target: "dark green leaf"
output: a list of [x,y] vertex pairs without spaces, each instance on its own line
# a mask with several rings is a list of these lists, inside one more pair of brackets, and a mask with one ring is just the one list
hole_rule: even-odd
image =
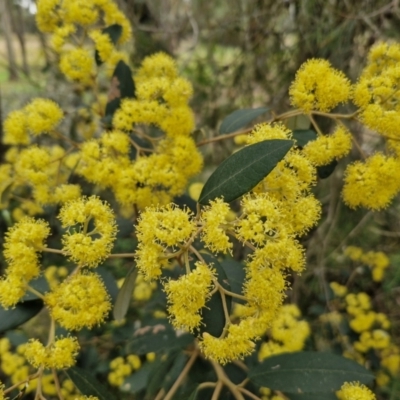
[[133,265],[128,272],[122,286],[119,290],[114,307],[113,311],[113,315],[115,320],[122,320],[125,316],[130,304],[132,297],[133,290],[134,288],[137,275],[137,270]]
[[119,107],[121,100],[125,98],[133,98],[135,95],[135,89],[134,82],[132,76],[132,72],[130,68],[124,61],[120,60],[117,65],[114,71],[110,89],[108,95],[108,101],[106,106],[105,115],[103,122],[107,124],[108,123],[110,124],[112,120],[112,116]]
[[317,167],[317,172],[318,176],[322,179],[326,179],[327,178],[332,174],[336,167],[338,163],[337,160],[333,160],[332,162],[328,164],[323,166]]
[[335,393],[329,392],[317,392],[317,393],[297,394],[290,394],[290,400],[336,400],[338,399]]
[[192,393],[188,399],[189,400],[195,400],[197,399],[198,389],[196,388]]
[[[114,24],[107,27],[102,30],[102,33],[108,34],[113,44],[116,45],[122,33],[122,26],[118,24]],[[101,65],[103,61],[100,57],[98,52],[96,49],[95,54],[95,60],[97,65]]]
[[264,141],[247,146],[232,155],[221,163],[207,181],[204,186],[200,195],[199,203],[205,205],[218,197],[224,197],[224,201],[230,202],[248,192],[253,188],[274,169],[278,162],[282,160],[294,143],[290,140],[275,139]]
[[234,132],[244,127],[259,116],[269,110],[268,108],[258,108],[254,109],[248,109],[238,110],[232,113],[225,118],[221,124],[219,131],[221,134],[225,134]]
[[151,372],[148,383],[147,387],[146,394],[148,398],[154,398],[154,396],[163,386],[164,380],[173,363],[178,355],[182,353],[175,351],[171,353],[168,353],[166,359],[162,359]]
[[123,385],[121,386],[121,390],[127,392],[134,394],[144,390],[147,386],[150,374],[153,367],[153,363],[146,363],[137,371],[133,374],[127,377],[124,381]]
[[146,354],[150,352],[155,352],[171,350],[171,349],[184,348],[193,342],[194,338],[193,336],[187,333],[177,335],[179,334],[168,324],[160,324],[156,325],[146,326],[136,330],[133,335],[133,337],[127,344],[127,353],[134,353],[138,355]]
[[4,332],[11,329],[15,328],[21,325],[29,320],[39,313],[43,307],[43,303],[41,299],[36,299],[21,303],[18,303],[15,308],[6,310],[0,306],[0,333]]
[[267,387],[273,390],[278,390],[289,393],[309,393],[333,391],[339,390],[343,383],[347,381],[358,381],[362,383],[367,384],[373,381],[374,375],[356,362],[331,353],[311,352],[299,352],[297,353],[288,353],[270,357],[265,360],[260,364],[255,366],[249,370],[249,377],[251,381],[258,385]]
[[115,302],[118,294],[119,289],[115,280],[115,279],[114,275],[109,272],[106,268],[102,267],[97,267],[96,272],[100,275],[111,298],[113,303]]
[[4,187],[3,191],[1,192],[0,201],[1,204],[7,204],[9,200],[11,195],[14,182],[13,180],[10,180]]
[[[29,282],[29,286],[31,287],[42,294],[44,294],[50,290],[50,288],[47,279],[43,276],[41,276],[37,278],[36,279]],[[22,299],[22,301],[28,301],[38,299],[40,298],[35,294],[29,291],[27,291],[25,295]]]
[[72,367],[65,371],[68,376],[74,384],[83,395],[90,396],[95,396],[99,398],[99,400],[116,400],[114,396],[92,375],[84,369],[77,367]]
[[170,389],[181,373],[187,362],[188,358],[188,357],[185,353],[181,352],[179,352],[173,362],[173,363],[167,372],[164,379],[163,383],[163,387],[166,392]]
[[[225,317],[222,299],[218,290],[206,303],[206,306],[201,310],[202,318],[202,324],[200,328],[200,333],[206,332],[215,337],[219,337],[221,334],[225,325]],[[225,289],[230,291],[231,289],[230,285],[224,270],[216,258],[206,253],[201,253],[202,256],[207,264],[212,266],[216,271],[218,275],[218,281]],[[229,296],[225,296],[228,313],[230,314],[232,298]]]
[[[245,268],[243,264],[233,259],[224,259],[221,263],[222,268],[223,268],[226,275],[229,283],[231,287],[231,291],[237,294],[242,294],[242,289],[243,285],[246,275]],[[243,303],[245,302],[236,298],[233,300],[236,302]]]
[[315,131],[308,129],[299,129],[293,131],[293,138],[296,142],[296,146],[300,147],[304,147],[309,141],[312,141],[316,139],[317,135]]

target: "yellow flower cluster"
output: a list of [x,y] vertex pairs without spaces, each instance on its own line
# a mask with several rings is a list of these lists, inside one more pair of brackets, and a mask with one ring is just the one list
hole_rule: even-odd
[[74,365],[76,361],[75,359],[79,351],[80,347],[75,337],[68,337],[66,338],[56,339],[53,343],[48,346],[44,347],[40,341],[32,339],[24,346],[24,354],[28,361],[36,368],[50,368],[59,369],[68,368]]
[[[290,269],[299,272],[305,267],[304,248],[298,242],[297,237],[308,231],[318,220],[320,213],[320,204],[310,192],[316,176],[315,166],[297,149],[292,149],[277,166],[253,191],[242,198],[241,211],[237,217],[231,218],[230,206],[221,199],[216,199],[203,209],[197,219],[193,220],[189,213],[170,206],[160,209],[148,208],[141,214],[137,228],[138,248],[136,255],[138,267],[147,278],[156,278],[160,276],[162,267],[168,266],[168,258],[185,253],[197,234],[207,247],[214,252],[226,252],[231,250],[232,244],[227,235],[231,235],[254,250],[246,260],[246,275],[241,294],[246,301],[238,324],[233,324],[229,315],[225,315],[225,328],[221,337],[215,337],[206,332],[199,338],[199,344],[205,356],[221,363],[225,363],[251,353],[254,348],[254,340],[264,333],[276,316],[281,306],[287,286],[285,270]],[[219,291],[221,296],[229,295],[222,291],[210,266],[199,262],[196,269],[189,271],[176,281],[169,281],[163,285],[168,297],[170,320],[175,327],[193,331],[201,325],[201,308],[206,307],[210,291]],[[249,144],[269,139],[291,137],[291,132],[280,124],[271,125],[263,124],[257,126],[247,140]]]
[[148,281],[146,280],[144,275],[140,273],[139,272],[136,278],[135,285],[132,295],[133,299],[137,301],[141,301],[142,302],[150,299],[153,292],[157,287],[157,283],[154,281]]
[[[116,235],[117,229],[113,212],[107,203],[101,201],[97,196],[92,196],[88,198],[83,197],[68,203],[61,208],[58,219],[59,218],[64,228],[69,228],[69,232],[63,235],[62,240],[64,253],[80,266],[84,266],[95,267],[110,254]],[[72,227],[76,228],[71,231]]]
[[369,266],[372,270],[372,277],[375,282],[381,282],[384,276],[385,271],[389,266],[389,258],[385,253],[381,252],[369,251],[364,253],[362,249],[354,246],[350,246],[346,248],[345,253],[351,260],[355,261],[359,261]]
[[79,273],[69,277],[53,290],[45,295],[45,303],[49,310],[52,317],[63,327],[69,330],[79,330],[85,327],[90,328],[103,322],[111,308],[110,299],[103,282],[97,274],[91,273]]
[[[179,76],[175,63],[172,58],[163,53],[159,53],[145,59],[135,77],[137,99],[124,99],[120,107],[116,112],[113,119],[113,126],[118,130],[129,132],[138,124],[145,125],[155,125],[165,133],[165,137],[152,138],[146,137],[153,145],[150,156],[137,158],[135,163],[125,159],[113,160],[125,164],[116,171],[117,176],[113,175],[112,188],[119,202],[123,204],[138,204],[140,209],[150,204],[157,204],[164,205],[171,201],[173,197],[182,194],[186,186],[188,179],[198,173],[202,166],[202,157],[190,135],[194,127],[194,116],[188,104],[192,91],[190,83]],[[83,175],[90,180],[90,172]]]
[[121,34],[116,44],[123,44],[131,38],[132,30],[129,21],[119,9],[116,3],[111,0],[88,0],[84,2],[77,0],[38,0],[36,18],[38,28],[43,32],[52,33],[51,42],[55,51],[60,53],[60,69],[67,78],[85,85],[90,85],[93,81],[96,69],[92,50],[82,46],[86,39],[90,38],[102,61],[106,64],[108,72],[112,72],[119,60],[127,60],[127,54],[117,50],[111,40],[109,35],[100,30],[116,24],[121,27]]
[[305,342],[310,335],[311,331],[308,322],[304,320],[300,320],[301,314],[299,309],[295,304],[282,306],[277,317],[272,323],[269,332],[269,341],[262,343],[258,355],[259,362],[273,355],[288,352],[294,352],[302,350],[304,348]]
[[331,110],[339,104],[348,100],[351,93],[351,86],[350,82],[343,73],[333,68],[327,60],[319,59],[310,59],[303,64],[297,72],[294,80],[290,88],[289,93],[292,105],[299,108],[308,113],[314,110],[326,112]]
[[78,198],[81,194],[81,189],[79,185],[67,183],[70,173],[70,169],[66,164],[66,151],[61,147],[57,145],[49,147],[40,147],[32,146],[22,150],[13,164],[14,169],[13,173],[14,177],[13,184],[13,188],[16,192],[21,187],[27,184],[32,187],[34,200],[41,205],[65,203],[70,200]]
[[136,258],[137,266],[146,279],[157,279],[161,274],[161,268],[168,265],[168,260],[165,256],[167,247],[174,249],[185,243],[191,236],[194,232],[196,228],[195,222],[190,220],[191,212],[187,210],[180,209],[172,205],[167,206],[159,209],[149,208],[142,212],[136,227],[136,232],[139,243],[136,253]]
[[333,292],[335,296],[339,297],[343,297],[347,294],[348,290],[346,286],[339,284],[338,282],[332,281],[329,285]]
[[343,127],[339,125],[331,135],[323,136],[319,136],[316,140],[308,142],[303,149],[303,153],[314,165],[319,166],[326,165],[333,161],[333,160],[341,158],[345,156],[350,152],[352,145],[352,135]]
[[342,385],[341,389],[336,393],[339,400],[376,400],[376,397],[371,390],[366,387],[358,382],[347,382]]
[[[368,352],[373,351],[380,360],[380,365],[381,369],[377,371],[377,379],[378,385],[383,386],[389,382],[390,378],[388,374],[395,376],[400,370],[400,351],[398,346],[394,344],[388,330],[391,324],[386,315],[382,313],[378,313],[372,310],[371,301],[370,297],[366,293],[362,292],[357,294],[350,293],[345,297],[346,305],[346,310],[350,317],[350,326],[353,331],[359,333],[359,339],[353,343],[353,349],[344,351],[344,356],[354,359],[359,362],[364,363],[364,357]],[[360,249],[354,248],[350,248],[349,254],[360,255]]]
[[378,152],[363,161],[357,161],[347,166],[345,173],[342,195],[345,202],[349,207],[354,208],[361,206],[369,208],[373,210],[378,210],[387,207],[400,190],[400,159],[396,157],[386,156]]
[[29,134],[37,136],[43,133],[51,133],[58,125],[63,118],[64,114],[60,107],[52,100],[41,98],[36,98],[23,108],[19,110],[13,111],[8,115],[4,122],[4,143],[12,145],[26,145],[30,144],[30,139]]
[[131,354],[126,357],[126,361],[123,357],[118,357],[111,360],[110,365],[111,370],[108,375],[108,382],[113,386],[120,387],[123,383],[125,378],[141,367],[141,360],[137,355]]
[[[3,375],[9,377],[11,384],[19,384],[25,381],[29,383],[25,388],[25,393],[30,393],[37,389],[38,381],[36,378],[32,380],[30,377],[34,372],[27,360],[25,354],[26,343],[17,346],[14,350],[8,338],[0,338],[0,370]],[[53,374],[43,374],[42,376],[41,385],[43,393],[47,395],[52,396],[56,394],[56,391]],[[0,395],[1,393],[2,386],[0,382]]]
[[6,234],[4,248],[4,256],[8,264],[6,271],[5,276],[0,279],[0,303],[3,307],[8,308],[14,306],[25,294],[29,281],[39,276],[40,272],[39,258],[38,254],[45,246],[44,242],[50,233],[48,223],[42,220],[35,220],[32,218],[26,217],[9,229]]
[[368,62],[354,88],[353,99],[354,103],[360,108],[360,117],[363,123],[369,127],[375,130],[384,136],[395,138],[399,138],[398,128],[400,121],[400,96],[399,92],[400,78],[400,72],[398,66],[400,59],[400,44],[395,44],[379,43],[370,50],[368,57]]
[[170,319],[173,326],[177,329],[183,329],[192,332],[199,327],[201,320],[200,312],[208,299],[213,288],[213,273],[207,265],[197,261],[194,269],[189,273],[182,276],[176,280],[170,280],[164,283],[164,289],[167,295],[168,303],[168,311],[170,315]]

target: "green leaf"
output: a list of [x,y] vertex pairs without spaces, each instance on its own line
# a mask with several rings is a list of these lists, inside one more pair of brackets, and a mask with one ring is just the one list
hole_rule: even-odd
[[188,399],[189,400],[195,400],[197,399],[198,389],[196,388],[192,393]]
[[317,393],[297,394],[291,394],[290,396],[290,400],[336,400],[338,399],[335,393],[329,392],[317,392]]
[[152,363],[148,363],[144,364],[140,369],[133,374],[125,378],[124,382],[121,387],[121,390],[133,394],[137,393],[145,389],[147,386],[150,374],[153,367]]
[[225,134],[234,132],[240,129],[270,109],[268,108],[257,108],[255,109],[247,109],[237,110],[226,117],[221,124],[219,131],[220,134]]
[[[243,264],[233,259],[224,259],[221,263],[222,268],[223,268],[226,275],[229,283],[231,287],[231,291],[237,294],[243,295],[242,290],[243,284],[245,280],[246,274],[245,268]],[[244,304],[244,301],[236,298],[233,301]]]
[[187,362],[188,358],[188,357],[185,353],[181,352],[179,352],[174,360],[172,365],[171,366],[168,370],[163,380],[163,387],[166,392],[170,389],[181,373]]
[[[43,276],[41,276],[37,278],[36,279],[29,282],[29,286],[31,287],[42,294],[44,294],[50,290],[50,288],[47,279]],[[29,291],[27,291],[25,295],[22,299],[23,302],[38,299],[40,298],[35,294]]]
[[118,293],[119,289],[116,282],[114,275],[109,272],[106,268],[102,267],[98,267],[97,266],[96,271],[103,281],[108,293],[111,297],[112,303],[115,303]]
[[[116,45],[122,33],[122,26],[118,24],[113,24],[103,29],[102,32],[104,34],[108,34],[113,44]],[[95,54],[95,60],[97,65],[101,65],[103,62],[100,57],[98,52],[96,49]]]
[[[225,325],[225,317],[222,299],[218,290],[206,303],[205,307],[201,310],[202,320],[202,324],[200,328],[200,333],[206,332],[215,337],[219,337],[221,334]],[[201,254],[207,264],[211,264],[216,271],[218,276],[218,281],[225,289],[230,291],[231,289],[227,276],[224,270],[216,258],[211,255],[202,252]],[[228,313],[230,314],[232,298],[229,296],[225,296]]]
[[230,202],[248,192],[253,188],[274,169],[278,162],[282,160],[294,143],[290,140],[275,139],[264,141],[247,146],[232,155],[221,163],[204,185],[198,202],[204,205],[218,197],[224,197],[224,201]]
[[319,178],[324,179],[328,178],[334,171],[336,167],[338,164],[337,160],[334,159],[332,162],[326,165],[321,166],[317,167],[317,173],[319,177]]
[[112,118],[115,112],[119,107],[122,99],[127,98],[133,98],[135,95],[135,89],[134,82],[132,76],[132,72],[130,68],[124,61],[120,60],[117,65],[114,71],[108,95],[108,101],[106,105],[105,116],[103,121],[107,126],[111,126]]
[[308,129],[298,129],[293,131],[293,138],[296,142],[296,146],[300,147],[304,147],[309,141],[314,141],[317,137],[317,135],[315,131]]
[[65,371],[68,376],[74,384],[83,395],[90,396],[95,396],[99,398],[99,400],[116,400],[114,396],[92,375],[84,369],[77,367],[72,367]]
[[41,299],[37,299],[19,303],[14,308],[6,310],[0,305],[0,334],[6,331],[17,327],[21,325],[29,320],[39,313],[43,307],[43,303]]
[[150,352],[157,352],[185,348],[193,342],[194,338],[192,335],[187,333],[179,334],[168,324],[161,324],[145,326],[136,330],[133,335],[133,339],[126,344],[127,354],[134,353],[138,355],[146,354]]
[[273,390],[278,390],[289,393],[309,393],[333,391],[339,390],[343,383],[347,381],[358,381],[362,383],[367,384],[373,381],[374,375],[356,362],[331,353],[311,352],[300,352],[296,353],[287,353],[269,357],[260,364],[256,365],[249,370],[249,377],[251,381],[258,385],[267,387]]
[[12,195],[12,189],[15,181],[11,180],[6,184],[5,184],[0,196],[0,203],[4,205],[5,204],[7,204],[10,199],[11,193]]
[[123,319],[128,311],[129,307],[132,297],[133,290],[136,282],[137,272],[136,268],[133,265],[128,272],[122,286],[119,290],[114,307],[113,312],[114,319],[118,321]]
[[174,351],[175,352],[168,353],[165,359],[159,360],[161,361],[151,372],[148,383],[147,387],[146,394],[148,398],[154,398],[154,396],[163,386],[164,380],[172,366],[173,363],[178,355],[182,353],[178,352]]

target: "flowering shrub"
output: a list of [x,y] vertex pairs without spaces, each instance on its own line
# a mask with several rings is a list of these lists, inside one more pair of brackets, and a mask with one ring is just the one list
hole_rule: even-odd
[[[307,267],[306,244],[324,212],[315,190],[323,167],[334,165],[349,155],[353,147],[360,149],[361,159],[348,163],[343,178],[342,200],[351,208],[364,207],[374,211],[387,208],[400,190],[398,115],[400,45],[381,43],[371,49],[366,66],[355,84],[326,60],[310,59],[299,70],[288,92],[294,109],[243,129],[267,109],[238,110],[223,120],[219,135],[199,142],[194,137],[195,118],[189,102],[193,92],[191,83],[181,76],[173,58],[161,52],[145,58],[135,72],[130,69],[128,54],[119,49],[132,35],[130,23],[112,0],[38,0],[37,25],[42,32],[50,33],[60,72],[89,99],[88,107],[73,111],[84,119],[73,136],[65,132],[64,121],[71,113],[50,99],[38,98],[8,115],[4,123],[4,143],[10,146],[0,170],[3,211],[8,209],[13,220],[4,237],[5,272],[0,279],[0,332],[7,333],[0,340],[0,370],[5,384],[0,385],[0,399],[36,392],[35,399],[101,399],[124,398],[168,399],[223,398],[229,392],[237,399],[305,399],[308,392],[325,399],[364,400],[377,398],[368,387],[376,376],[376,390],[383,394],[400,371],[400,350],[390,335],[391,321],[385,313],[375,311],[370,296],[362,290],[350,294],[352,274],[345,283],[332,280],[327,290],[327,308],[313,322],[302,317],[300,304],[288,303],[288,293]],[[203,182],[191,185],[204,166],[200,146],[234,137],[239,148]],[[390,261],[384,253],[347,246],[346,255],[351,261],[371,268],[371,282],[382,283]],[[386,148],[366,155],[352,132],[349,120],[364,125],[383,137]],[[331,331],[336,353],[304,351],[317,348],[318,334],[312,324]],[[40,312],[40,329],[24,340],[15,339],[16,328]],[[310,120],[310,130],[289,130],[287,120],[302,114]],[[331,133],[321,131],[317,117],[331,120],[334,126]],[[350,113],[336,113],[336,106],[350,101],[354,105]],[[101,79],[111,82],[107,99],[101,92]],[[97,382],[95,375],[108,377],[109,388]]]

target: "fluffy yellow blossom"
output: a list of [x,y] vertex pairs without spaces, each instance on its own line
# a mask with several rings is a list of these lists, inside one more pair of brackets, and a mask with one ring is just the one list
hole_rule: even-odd
[[114,48],[114,47],[109,35],[105,33],[102,33],[100,30],[96,29],[89,32],[89,37],[94,41],[96,50],[97,50],[101,61],[105,62],[110,56]]
[[104,21],[107,27],[114,24],[119,24],[122,28],[122,32],[118,42],[120,44],[124,43],[130,40],[132,36],[132,29],[131,25],[129,21],[126,17],[123,12],[120,11],[117,5],[114,1],[93,0],[101,7],[104,13]]
[[61,0],[38,0],[36,3],[37,9],[36,18],[36,22],[39,29],[43,32],[53,32],[57,27],[61,21],[61,15],[58,13]]
[[36,220],[29,217],[25,217],[8,230],[5,237],[4,250],[4,256],[8,264],[5,277],[0,280],[0,303],[6,308],[15,305],[24,295],[29,281],[38,276],[40,272],[38,252],[45,246],[44,242],[50,232],[47,222],[40,220]]
[[296,74],[296,76],[290,88],[289,93],[292,105],[299,108],[308,113],[313,110],[317,110],[325,112],[332,110],[335,106],[348,100],[350,96],[351,85],[349,81],[343,73],[333,68],[327,60],[319,59],[310,59],[302,65]]
[[257,124],[253,129],[250,134],[245,136],[244,139],[247,144],[252,144],[260,142],[265,140],[276,139],[292,139],[292,132],[282,123],[278,122],[278,123],[269,124],[265,123]]
[[5,400],[9,398],[6,398],[4,392],[5,388],[4,384],[1,383],[1,380],[0,383],[0,400]]
[[359,80],[355,86],[353,92],[353,101],[360,109],[360,118],[364,124],[380,133],[384,136],[393,137],[398,137],[398,127],[400,120],[399,112],[400,110],[400,97],[398,89],[400,82],[400,72],[398,66],[400,59],[400,48],[398,44],[393,44],[379,43],[370,50],[367,65],[362,72]]
[[76,32],[76,28],[75,25],[71,24],[65,24],[61,26],[60,26],[55,29],[52,37],[51,38],[51,44],[53,49],[57,52],[61,52],[63,47],[66,42],[66,39],[72,34]]
[[279,354],[285,352],[293,352],[302,350],[304,347],[306,339],[308,338],[311,332],[309,324],[303,320],[299,320],[301,313],[296,304],[282,306],[276,318],[272,322],[269,333],[270,341],[262,343],[258,356],[260,361],[272,355]]
[[201,237],[206,246],[213,252],[221,252],[226,253],[227,251],[231,251],[233,245],[226,233],[226,229],[229,229],[229,225],[227,218],[230,213],[230,208],[228,203],[224,203],[222,199],[216,199],[215,201],[211,201],[209,206],[205,207],[201,215],[201,221],[203,225],[203,229],[201,233]]
[[370,389],[363,385],[358,382],[347,382],[342,385],[340,390],[336,394],[339,400],[374,400],[377,398]]
[[25,295],[27,288],[27,283],[22,279],[18,276],[14,274],[8,274],[7,276],[0,279],[0,304],[6,309],[10,308],[15,306],[21,298]]
[[79,185],[75,184],[64,184],[57,186],[54,193],[54,200],[58,203],[65,203],[70,201],[75,200],[81,196],[81,188]]
[[139,273],[138,274],[135,281],[135,286],[132,295],[133,299],[137,301],[146,301],[150,299],[153,292],[156,288],[157,287],[157,283],[153,281],[150,282],[146,280],[143,274]]
[[329,285],[335,295],[339,297],[344,297],[347,293],[347,287],[338,283],[333,281]]
[[27,127],[32,134],[37,135],[50,132],[57,126],[63,117],[63,111],[54,101],[47,99],[40,98],[36,98],[24,108]]
[[75,48],[65,52],[61,55],[60,62],[59,66],[62,73],[69,79],[73,81],[77,81],[81,83],[86,85],[91,83],[93,78],[93,73],[95,65],[93,55],[87,50],[83,48]]
[[164,291],[166,292],[168,301],[168,311],[170,315],[170,319],[173,325],[177,329],[182,329],[193,332],[195,328],[198,328],[201,322],[201,318],[200,311],[204,306],[209,297],[209,294],[213,287],[212,283],[213,273],[207,265],[197,261],[196,268],[189,273],[180,277],[178,280],[170,280],[164,284]]
[[3,140],[4,144],[15,145],[26,145],[30,143],[27,127],[26,115],[24,110],[17,110],[9,113],[7,117],[4,122],[4,138]]
[[137,236],[139,243],[136,253],[137,266],[147,279],[153,279],[158,277],[161,273],[161,267],[166,265],[167,261],[158,259],[163,253],[163,248],[168,247],[175,247],[184,243],[189,239],[196,229],[195,222],[190,220],[191,215],[191,211],[179,209],[175,206],[170,204],[165,207],[156,209],[154,208],[148,208],[141,213],[137,226]]
[[[113,212],[108,205],[95,196],[86,197],[71,201],[64,205],[60,211],[59,216],[63,227],[67,228],[73,227],[77,224],[81,225],[78,231],[70,231],[62,236],[63,250],[72,260],[81,265],[86,265],[92,267],[96,266],[110,254],[116,235],[117,229]],[[89,231],[90,222],[93,224],[93,229]]]
[[305,266],[305,259],[304,248],[299,243],[299,242],[292,237],[288,236],[268,241],[263,247],[258,248],[255,252],[250,255],[250,265],[260,269],[265,268],[272,268],[281,270],[290,269],[297,272],[301,272]]
[[66,23],[71,24],[75,23],[80,25],[87,26],[93,24],[98,20],[99,16],[98,10],[95,6],[95,2],[92,0],[88,0],[84,2],[77,0],[64,0],[62,5],[63,11],[63,16]]
[[101,279],[97,274],[89,273],[86,274],[78,273],[62,283],[53,290],[45,295],[45,302],[50,311],[51,316],[62,326],[69,330],[79,330],[85,327],[91,328],[103,322],[111,308],[110,298]]
[[68,368],[74,365],[76,361],[75,359],[78,353],[80,347],[75,337],[68,337],[66,338],[57,339],[50,346],[44,347],[43,344],[36,340],[31,339],[25,347],[24,350],[24,354],[30,364],[37,368],[41,367],[59,369]]
[[381,153],[376,153],[365,160],[364,162],[358,161],[348,165],[345,172],[344,185],[342,195],[345,202],[349,207],[354,208],[361,206],[374,210],[378,210],[387,207],[394,197],[400,191],[400,162],[397,158],[385,156]]
[[231,325],[228,327],[227,334],[223,337],[217,338],[206,332],[202,335],[199,345],[205,357],[223,364],[234,360],[241,359],[250,354],[254,350],[255,346],[254,340],[258,338],[265,330],[270,322],[265,316],[260,313],[258,317],[249,317],[241,320],[239,324]]
[[352,146],[352,138],[348,130],[339,125],[331,135],[323,136],[319,136],[316,140],[308,142],[303,149],[303,153],[314,165],[319,166],[326,165],[335,159],[341,158],[348,154]]
[[164,77],[171,81],[177,78],[178,74],[176,64],[173,58],[163,52],[159,52],[145,58],[142,63],[140,68],[137,73],[135,78],[140,81],[152,78]]
[[122,357],[118,357],[110,361],[110,367],[111,371],[108,375],[108,380],[111,385],[119,387],[123,384],[125,378],[131,374],[134,371],[139,369],[141,365],[141,359],[136,355],[127,355],[126,360]]

